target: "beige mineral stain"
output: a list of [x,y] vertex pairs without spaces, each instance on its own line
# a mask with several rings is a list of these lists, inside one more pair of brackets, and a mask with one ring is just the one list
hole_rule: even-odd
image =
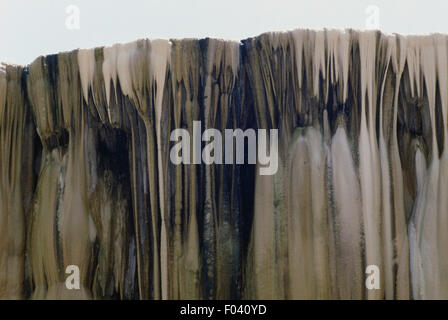
[[[447,210],[447,177],[448,38],[444,35],[406,36],[348,30],[296,30],[289,32],[272,32],[238,42],[216,39],[142,40],[106,47],[76,50],[38,58],[27,67],[7,65],[0,67],[0,299],[448,299]],[[202,129],[279,129],[278,172],[271,176],[258,175],[260,165],[215,164],[173,165],[169,159],[171,130],[184,127],[193,138],[193,122],[201,121]],[[380,290],[370,290],[365,287],[366,269],[370,264],[380,267]],[[67,290],[65,269],[69,264],[80,267],[80,290]],[[191,160],[197,156],[191,147]]]

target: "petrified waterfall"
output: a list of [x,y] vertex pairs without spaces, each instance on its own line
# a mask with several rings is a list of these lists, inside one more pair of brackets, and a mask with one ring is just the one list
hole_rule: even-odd
[[[239,42],[212,39],[148,40],[39,57],[28,66],[3,65],[0,71],[0,298],[11,299],[448,299],[448,139],[448,37],[444,35],[412,36],[386,35],[379,32],[297,30],[283,33],[268,33]],[[196,120],[202,124],[201,130],[278,129],[278,169],[274,175],[260,175],[261,163],[247,163],[250,145],[246,144],[244,162],[174,164],[170,159],[170,150],[177,143],[169,138],[174,129],[183,128],[193,137]],[[79,267],[80,289],[66,289],[66,267],[72,265]],[[379,267],[379,288],[369,289],[366,285],[366,268],[373,265]],[[237,157],[237,152],[226,145],[220,156]],[[199,141],[191,155],[206,145],[206,141]]]

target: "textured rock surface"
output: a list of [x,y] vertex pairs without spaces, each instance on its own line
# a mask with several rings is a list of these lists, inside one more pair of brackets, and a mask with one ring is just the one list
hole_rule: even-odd
[[[378,32],[296,30],[284,33],[268,33],[239,42],[210,39],[148,40],[40,57],[27,67],[5,65],[0,71],[0,298],[68,299],[72,298],[117,299],[227,299],[231,298],[316,299],[337,298],[403,299],[448,298],[448,160],[446,139],[448,127],[448,37],[443,35],[415,36],[386,35]],[[258,175],[258,165],[175,165],[169,161],[171,130],[184,127],[192,134],[194,120],[201,120],[203,128],[279,129],[279,171],[273,176]],[[73,264],[80,267],[81,290],[65,289],[65,267]],[[365,281],[367,265],[377,265],[381,272],[380,290],[366,290]]]

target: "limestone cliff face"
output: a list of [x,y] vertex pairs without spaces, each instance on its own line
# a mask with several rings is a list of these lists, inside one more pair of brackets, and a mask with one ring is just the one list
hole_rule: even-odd
[[[246,298],[299,299],[403,299],[448,298],[448,140],[448,37],[443,35],[415,36],[387,35],[377,32],[295,30],[283,33],[268,33],[239,42],[210,39],[148,40],[40,57],[27,67],[5,65],[0,71],[0,299],[241,299]],[[183,127],[193,136],[193,121],[200,121],[204,129],[278,129],[278,172],[274,175],[258,175],[260,164],[174,164],[170,161],[171,131]],[[80,267],[80,290],[68,290],[65,285],[67,265]],[[380,271],[380,289],[367,290],[365,270],[368,265],[377,265]]]

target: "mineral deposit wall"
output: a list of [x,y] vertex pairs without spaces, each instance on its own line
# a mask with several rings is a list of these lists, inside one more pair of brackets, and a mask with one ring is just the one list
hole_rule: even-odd
[[[268,33],[239,42],[212,39],[148,40],[40,57],[28,66],[3,65],[0,72],[0,299],[263,299],[413,299],[448,298],[448,37],[444,35],[414,36],[387,35],[379,32],[297,30],[283,33]],[[200,121],[204,129],[278,129],[278,171],[273,175],[259,175],[260,164],[172,164],[170,132],[181,127],[193,135],[193,121]],[[80,272],[80,290],[67,290],[65,283],[68,265],[78,265]],[[366,267],[374,265],[380,269],[380,289],[366,289]]]

